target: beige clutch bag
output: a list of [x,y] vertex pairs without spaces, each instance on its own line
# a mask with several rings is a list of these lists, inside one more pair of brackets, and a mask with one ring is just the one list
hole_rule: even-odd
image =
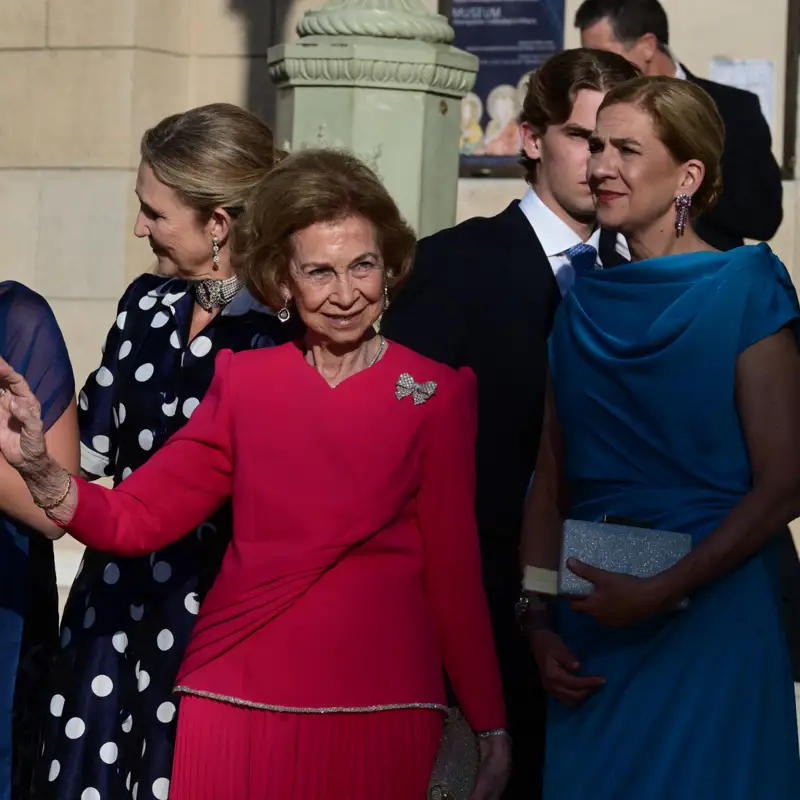
[[441,744],[429,783],[428,800],[468,800],[475,786],[480,759],[478,738],[475,734],[458,708],[450,708],[445,722]]

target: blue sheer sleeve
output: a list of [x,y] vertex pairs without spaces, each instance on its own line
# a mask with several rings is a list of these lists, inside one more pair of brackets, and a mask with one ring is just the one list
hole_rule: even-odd
[[738,352],[742,352],[754,344],[776,333],[786,326],[791,327],[796,337],[800,338],[800,308],[796,291],[789,274],[782,262],[769,249],[765,244],[750,248],[753,253],[752,259],[740,273],[746,283],[747,298],[742,321]]
[[74,397],[75,391],[74,377],[66,345],[51,308],[43,297],[15,282],[0,283],[0,345],[3,357],[13,366],[16,371],[23,375],[40,402],[45,429],[49,429],[63,414]]

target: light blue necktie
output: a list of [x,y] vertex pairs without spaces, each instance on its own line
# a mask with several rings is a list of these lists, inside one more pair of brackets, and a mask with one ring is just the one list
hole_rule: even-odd
[[566,295],[572,286],[576,277],[596,268],[597,252],[593,246],[585,243],[580,243],[567,250],[564,254],[568,259],[571,269],[565,267],[558,270],[556,278],[562,297]]
[[585,243],[581,243],[572,247],[566,251],[566,255],[574,269],[576,276],[594,270],[597,264],[597,250],[591,245]]

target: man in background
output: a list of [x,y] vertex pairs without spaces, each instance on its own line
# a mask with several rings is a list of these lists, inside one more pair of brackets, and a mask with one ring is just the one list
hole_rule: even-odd
[[513,746],[513,771],[503,800],[536,800],[540,797],[545,725],[545,701],[533,656],[514,616],[521,589],[519,545],[524,499],[536,460],[542,423],[547,363],[547,342],[557,306],[580,271],[624,264],[628,255],[627,243],[612,233],[596,229],[594,203],[587,183],[588,143],[604,93],[639,73],[624,57],[602,51],[570,50],[556,55],[538,69],[529,82],[519,120],[522,147],[520,157],[530,187],[525,196],[492,218],[474,218],[420,240],[412,275],[384,316],[380,331],[390,339],[452,367],[470,367],[478,378],[478,431],[476,447],[476,512],[482,556],[484,584],[491,612]]
[[584,0],[576,13],[575,24],[580,31],[583,46],[619,53],[633,63],[646,75],[659,75],[686,79],[703,88],[715,101],[726,128],[725,147],[722,162],[723,191],[717,206],[697,220],[696,231],[708,244],[720,250],[728,250],[743,244],[744,239],[766,241],[774,236],[782,220],[782,189],[780,171],[772,152],[770,130],[762,114],[758,98],[751,92],[695,77],[678,59],[670,48],[668,18],[659,0]]

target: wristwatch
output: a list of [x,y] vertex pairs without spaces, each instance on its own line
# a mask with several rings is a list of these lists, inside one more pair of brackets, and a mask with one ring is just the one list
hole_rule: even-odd
[[518,622],[520,622],[529,609],[546,609],[547,605],[538,595],[522,594],[518,600],[515,607],[515,615]]

